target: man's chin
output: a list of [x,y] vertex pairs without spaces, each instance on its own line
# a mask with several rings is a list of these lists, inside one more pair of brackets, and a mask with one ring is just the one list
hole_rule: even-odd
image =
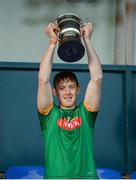
[[75,106],[75,104],[64,104],[62,105],[61,103],[60,107],[65,108],[74,108]]

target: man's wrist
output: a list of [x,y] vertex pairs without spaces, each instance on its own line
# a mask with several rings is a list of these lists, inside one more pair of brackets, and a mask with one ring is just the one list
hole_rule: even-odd
[[84,38],[84,43],[86,44],[90,44],[90,39],[88,38]]
[[49,42],[50,45],[56,45],[57,43],[57,39],[53,38],[55,39],[50,39]]
[[91,38],[87,37],[82,38],[85,40],[83,41],[90,41],[90,39]]

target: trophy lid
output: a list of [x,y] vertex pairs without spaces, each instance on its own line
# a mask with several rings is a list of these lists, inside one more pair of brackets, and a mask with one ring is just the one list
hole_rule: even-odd
[[75,19],[79,24],[81,22],[81,18],[79,18],[76,14],[72,13],[64,13],[60,15],[59,15],[56,20],[57,20],[57,23],[61,22],[63,20],[68,18],[73,19]]

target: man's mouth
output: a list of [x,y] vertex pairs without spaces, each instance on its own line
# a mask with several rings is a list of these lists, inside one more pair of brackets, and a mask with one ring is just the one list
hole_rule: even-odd
[[69,101],[73,98],[71,97],[65,97],[64,99],[68,101]]

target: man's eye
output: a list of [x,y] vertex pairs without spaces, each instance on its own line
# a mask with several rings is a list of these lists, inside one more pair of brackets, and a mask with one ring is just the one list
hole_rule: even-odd
[[63,90],[65,88],[63,87],[59,87],[60,90]]

